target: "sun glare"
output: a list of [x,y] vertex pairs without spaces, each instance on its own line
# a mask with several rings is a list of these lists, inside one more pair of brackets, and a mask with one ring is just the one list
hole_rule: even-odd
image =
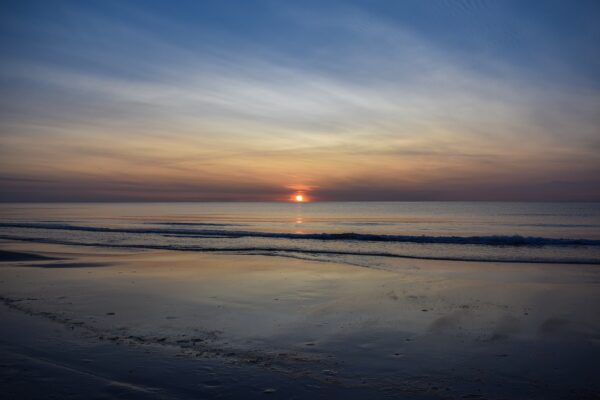
[[303,202],[304,200],[304,196],[300,194],[296,195],[295,196],[295,201],[298,202]]

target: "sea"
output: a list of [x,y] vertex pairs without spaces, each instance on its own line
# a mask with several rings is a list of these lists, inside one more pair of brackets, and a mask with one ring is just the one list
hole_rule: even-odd
[[600,203],[420,202],[313,202],[301,203],[269,202],[196,202],[176,203],[0,203],[0,239],[108,248],[173,250],[251,254],[291,257],[322,261],[342,262],[368,267],[387,268],[411,260],[440,260],[474,262],[580,264],[600,264]]

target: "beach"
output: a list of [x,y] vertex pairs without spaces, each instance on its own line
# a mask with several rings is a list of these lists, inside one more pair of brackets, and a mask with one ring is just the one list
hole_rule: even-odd
[[371,268],[339,262],[310,260],[279,256],[163,250],[106,248],[5,240],[1,241],[0,288],[2,318],[3,388],[21,398],[37,398],[48,389],[58,398],[122,398],[264,398],[434,398],[598,398],[599,392],[597,359],[600,354],[600,268],[594,265],[533,264],[402,259],[395,262],[394,268]]
[[109,399],[464,400],[600,400],[600,18],[600,0],[526,2],[477,0],[331,1],[6,0],[0,12],[0,400]]

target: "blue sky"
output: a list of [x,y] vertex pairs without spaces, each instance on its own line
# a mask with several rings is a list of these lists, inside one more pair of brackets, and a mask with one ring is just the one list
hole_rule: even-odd
[[600,113],[600,3],[593,1],[439,1],[9,1],[3,3],[1,14],[0,113],[0,179],[6,188],[0,200],[282,200],[298,190],[321,200],[600,200],[599,177]]

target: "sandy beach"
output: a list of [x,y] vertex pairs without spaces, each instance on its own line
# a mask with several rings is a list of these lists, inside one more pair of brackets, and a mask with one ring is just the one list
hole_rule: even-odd
[[122,250],[3,241],[1,245],[0,288],[2,318],[3,388],[21,398],[36,398],[50,388],[57,398],[87,398],[91,391],[96,398],[126,397],[143,398],[226,398],[230,397],[325,398],[340,396],[351,398],[596,398],[600,392],[597,380],[600,332],[599,268],[595,266],[456,262],[400,259],[393,268],[380,269],[283,257],[167,251]]

